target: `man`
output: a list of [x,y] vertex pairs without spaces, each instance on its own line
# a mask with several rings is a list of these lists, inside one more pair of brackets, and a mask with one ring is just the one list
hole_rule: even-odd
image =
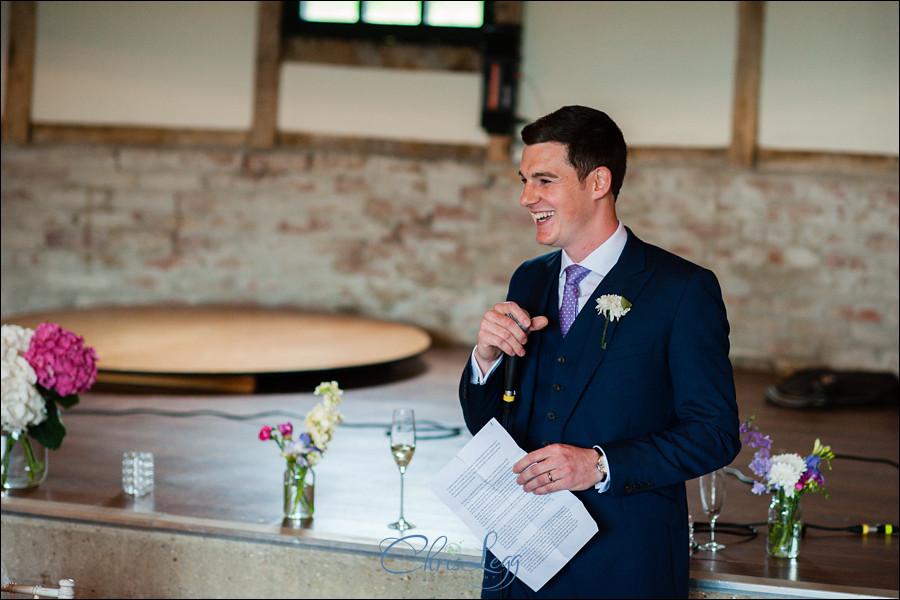
[[[460,399],[467,427],[473,434],[503,413],[504,361],[519,356],[521,380],[508,425],[510,434],[528,454],[512,468],[525,491],[540,494],[571,489],[597,522],[599,531],[575,557],[535,594],[517,578],[507,590],[490,591],[502,577],[486,572],[483,596],[576,598],[581,597],[688,597],[689,551],[685,482],[730,463],[740,450],[738,414],[729,351],[729,328],[718,282],[713,273],[643,241],[621,223],[616,214],[616,200],[625,175],[627,149],[620,129],[604,112],[580,106],[566,106],[524,127],[520,174],[524,187],[519,203],[533,215],[538,243],[561,249],[523,263],[512,276],[506,301],[494,305],[482,318],[475,349],[460,382]],[[572,264],[582,265],[580,282],[566,270]],[[560,313],[578,312],[570,326]]]

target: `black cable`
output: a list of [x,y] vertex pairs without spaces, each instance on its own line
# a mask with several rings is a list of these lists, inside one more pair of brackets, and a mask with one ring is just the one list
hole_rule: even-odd
[[[744,524],[721,522],[716,521],[715,534],[726,534],[754,538],[758,535],[757,527],[761,525],[766,525],[765,523],[744,525]],[[710,532],[710,527],[708,522],[693,522],[694,532]]]
[[900,469],[900,463],[889,459],[881,458],[874,458],[849,455],[836,454],[834,459],[842,459],[862,461],[867,462],[882,463],[890,465],[896,468]]
[[[801,535],[805,535],[806,528],[830,531],[842,531],[864,535],[873,534],[881,534],[889,536],[897,535],[897,527],[890,524],[882,524],[876,525],[862,524],[840,527],[831,527],[802,523]],[[850,455],[835,455],[834,459],[856,460],[868,462],[881,463],[900,468],[896,461],[880,458],[873,458]],[[744,483],[752,485],[755,481],[745,475],[738,469],[731,467],[726,467],[724,471]],[[756,527],[767,526],[765,522],[745,525],[739,524],[720,524],[724,526],[731,526],[739,529],[744,528],[754,529]],[[708,523],[694,523],[695,531],[708,531]],[[732,533],[736,535],[749,535],[726,530],[725,533]],[[715,531],[720,531],[718,522]]]
[[[828,531],[843,532],[866,535],[877,535],[894,536],[898,534],[896,526],[889,524],[881,524],[877,525],[861,524],[849,526],[833,527],[811,524],[803,522],[800,535],[805,535],[806,529],[812,529]],[[756,537],[758,528],[768,526],[767,522],[745,524],[717,522],[715,530],[717,534],[721,533],[749,537]],[[693,522],[694,532],[710,532],[710,527],[708,522]]]
[[[274,417],[281,417],[304,420],[306,415],[284,411],[268,411],[239,415],[209,409],[181,411],[168,411],[150,408],[136,408],[119,410],[76,408],[66,411],[66,415],[120,416],[151,415],[179,418],[203,416],[210,416],[240,421],[259,420]],[[417,438],[422,440],[451,438],[460,435],[462,428],[445,426],[434,421],[416,419]],[[391,428],[390,423],[361,423],[343,422],[340,427],[355,428],[383,428],[388,436]]]

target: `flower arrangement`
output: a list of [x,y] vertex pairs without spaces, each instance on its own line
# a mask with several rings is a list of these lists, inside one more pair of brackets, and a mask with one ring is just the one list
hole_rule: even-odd
[[805,458],[795,453],[786,453],[771,455],[772,438],[760,433],[754,422],[754,417],[750,416],[740,427],[741,438],[744,444],[757,450],[749,464],[750,469],[760,480],[755,481],[751,490],[754,494],[773,493],[773,500],[770,508],[768,549],[774,556],[795,557],[798,550],[790,548],[795,531],[799,529],[799,504],[801,496],[808,492],[821,493],[827,499],[828,495],[824,489],[824,477],[820,469],[823,460],[831,470],[830,461],[835,456],[830,447],[822,445],[819,439],[815,440],[812,453]]
[[[311,503],[302,492],[304,486],[308,484],[307,478],[313,478],[312,467],[320,461],[332,438],[335,427],[343,421],[343,417],[337,408],[341,402],[343,392],[336,381],[320,383],[315,390],[315,395],[324,397],[322,402],[312,408],[303,420],[307,430],[294,439],[294,427],[290,421],[273,427],[265,424],[260,430],[258,436],[261,441],[273,441],[277,444],[286,463],[285,480],[285,515],[296,515],[300,504],[311,515],[313,511]],[[289,490],[289,485],[294,487]]]
[[608,326],[611,321],[614,322],[627,314],[632,306],[632,303],[623,297],[618,295],[602,295],[597,300],[597,304],[596,309],[599,315],[604,316],[606,320],[604,327],[601,343],[601,348],[606,349],[606,343],[605,339]]
[[31,449],[30,437],[46,448],[55,450],[59,448],[66,433],[57,407],[70,408],[79,402],[78,394],[90,389],[97,377],[97,354],[95,349],[84,345],[83,338],[55,323],[42,323],[34,330],[11,324],[2,324],[2,407],[0,411],[0,426],[8,435],[3,451],[2,486],[6,486],[10,455],[17,441],[21,441],[25,450],[30,479],[44,468]]

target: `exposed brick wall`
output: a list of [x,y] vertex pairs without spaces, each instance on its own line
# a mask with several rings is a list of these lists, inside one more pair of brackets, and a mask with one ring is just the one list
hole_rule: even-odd
[[[517,202],[521,190],[515,166],[444,160],[419,160],[371,154],[303,149],[269,152],[64,145],[2,147],[2,316],[58,308],[166,303],[288,306],[349,313],[418,324],[442,341],[473,343],[483,311],[504,297],[508,278],[519,262],[546,250],[535,244],[531,220]],[[775,168],[740,169],[716,160],[641,160],[632,158],[619,203],[620,217],[640,236],[714,270],[722,283],[732,328],[732,358],[737,366],[790,369],[810,364],[898,371],[898,176],[887,170]]]

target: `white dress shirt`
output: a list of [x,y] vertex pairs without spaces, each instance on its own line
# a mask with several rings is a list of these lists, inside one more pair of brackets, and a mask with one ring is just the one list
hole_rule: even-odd
[[[590,270],[589,274],[579,283],[578,313],[583,308],[599,284],[617,262],[623,250],[627,240],[627,231],[620,220],[616,232],[578,264]],[[470,359],[472,364],[472,374],[471,383],[481,386],[496,369],[502,360],[502,356],[493,363],[487,372],[483,374],[475,358],[474,349]],[[558,299],[561,304],[566,278],[565,269],[575,262],[563,250],[558,278]],[[607,463],[607,476],[605,481],[599,483],[594,487],[601,493],[608,489],[612,476]],[[598,449],[603,450],[598,446],[594,447]],[[606,462],[605,453],[603,459]]]

